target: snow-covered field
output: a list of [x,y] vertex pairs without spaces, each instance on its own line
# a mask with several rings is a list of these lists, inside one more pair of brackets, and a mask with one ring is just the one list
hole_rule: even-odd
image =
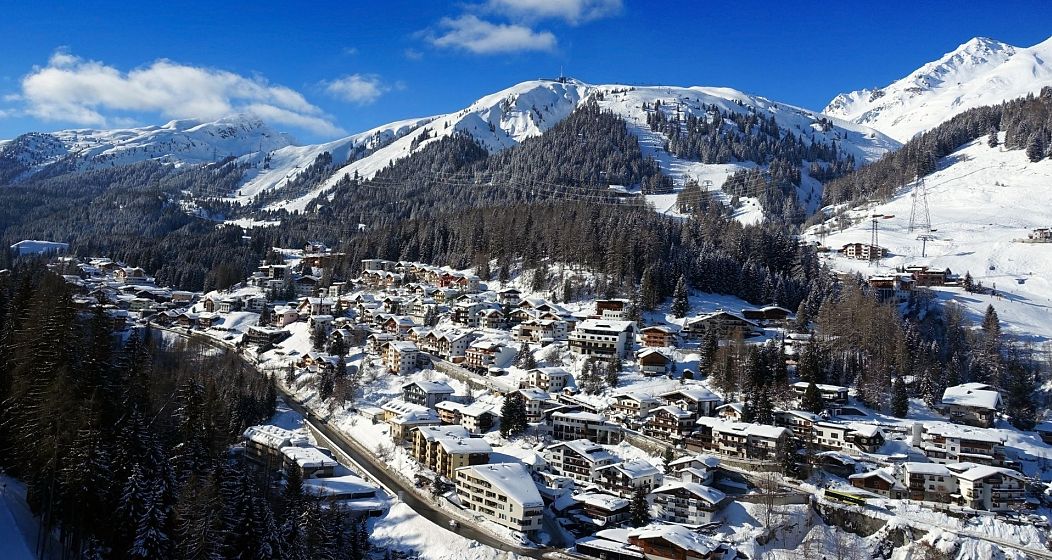
[[[860,272],[865,276],[890,272],[896,267],[913,264],[947,267],[963,277],[967,271],[987,288],[996,288],[997,296],[968,293],[959,288],[934,288],[940,300],[960,303],[978,320],[988,304],[994,306],[1008,334],[1039,343],[1052,340],[1052,244],[1020,243],[1033,228],[1052,226],[1049,187],[1052,183],[1052,160],[1030,163],[1023,150],[1005,151],[1003,147],[989,148],[984,138],[970,143],[939,162],[939,170],[926,179],[934,240],[927,242],[927,257],[922,257],[918,231],[908,232],[914,184],[909,185],[888,203],[852,210],[854,225],[828,235],[824,243],[834,250],[850,242],[870,243],[870,214],[894,215],[879,222],[878,244],[888,248],[891,254],[876,266],[866,262],[830,255],[830,265],[839,270]],[[814,228],[809,237],[817,240]]]

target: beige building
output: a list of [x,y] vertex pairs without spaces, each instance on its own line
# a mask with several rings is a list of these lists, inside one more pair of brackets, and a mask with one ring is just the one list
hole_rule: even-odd
[[542,520],[543,502],[535,483],[522,463],[502,463],[462,467],[457,470],[455,482],[457,494],[462,504],[467,508],[480,514],[487,519],[512,530],[531,536],[536,534],[541,528]]

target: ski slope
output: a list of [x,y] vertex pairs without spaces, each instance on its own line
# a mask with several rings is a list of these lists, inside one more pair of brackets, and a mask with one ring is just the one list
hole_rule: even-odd
[[[873,213],[895,216],[879,223],[878,244],[888,248],[892,255],[877,265],[830,255],[831,265],[839,270],[857,271],[867,275],[890,272],[894,267],[918,263],[948,268],[962,276],[967,272],[986,287],[997,288],[998,297],[968,293],[958,288],[936,288],[939,299],[961,303],[978,320],[989,303],[995,307],[1006,331],[1026,340],[1037,342],[1052,341],[1052,244],[1021,243],[1034,228],[1052,226],[1052,194],[1052,160],[1047,159],[1034,163],[1028,160],[1023,150],[1005,151],[1003,147],[989,148],[983,138],[967,144],[939,162],[939,170],[927,177],[926,182],[934,239],[928,242],[926,258],[921,256],[921,242],[915,239],[920,232],[908,232],[913,184],[907,186],[892,200],[884,204],[855,209],[851,214],[856,223],[843,231],[828,235],[824,243],[833,250],[851,242],[869,243],[871,238],[869,215]],[[810,237],[817,240],[812,229]]]

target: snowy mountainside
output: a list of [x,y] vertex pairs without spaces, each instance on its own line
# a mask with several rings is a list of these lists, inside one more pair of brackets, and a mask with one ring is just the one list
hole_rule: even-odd
[[[836,145],[860,163],[872,162],[900,146],[898,142],[871,128],[836,118],[831,119],[814,111],[780,103],[729,88],[701,87],[672,87],[596,86],[604,94],[600,106],[622,116],[631,131],[639,140],[644,155],[654,157],[665,174],[673,178],[678,186],[691,179],[701,184],[710,181],[713,189],[718,190],[727,177],[739,170],[757,167],[753,162],[714,164],[688,160],[674,155],[664,148],[668,137],[648,127],[645,105],[651,107],[659,100],[665,107],[674,106],[681,115],[705,116],[708,107],[715,106],[722,111],[744,114],[750,111],[774,118],[783,133],[792,133],[805,141]],[[806,200],[810,195],[812,212],[821,198],[820,183],[804,173],[802,177],[800,200]],[[739,220],[749,223],[761,221],[763,212],[755,201],[745,201]],[[660,212],[674,213],[676,194],[647,196]],[[831,127],[821,126],[822,117],[831,122]]]
[[[864,276],[891,272],[896,267],[913,264],[947,267],[962,277],[967,271],[987,288],[996,288],[999,297],[965,292],[960,288],[936,288],[939,299],[961,303],[978,323],[988,303],[995,307],[1007,332],[1039,342],[1052,341],[1052,244],[1021,243],[1033,229],[1052,226],[1052,207],[1034,202],[1048,199],[1048,189],[1052,181],[1052,159],[1030,162],[1023,150],[1006,151],[1003,147],[990,148],[983,137],[940,160],[938,170],[925,178],[934,238],[927,243],[927,257],[923,259],[917,231],[908,232],[914,184],[907,185],[895,198],[883,204],[858,208],[851,211],[854,224],[843,231],[827,235],[824,243],[833,250],[851,242],[869,243],[871,239],[869,216],[874,213],[895,216],[879,224],[878,243],[892,253],[876,266],[830,254],[831,266],[836,270],[861,272]],[[816,229],[808,234],[814,239]]]
[[286,134],[277,132],[259,118],[248,115],[235,115],[212,122],[201,122],[194,120],[174,120],[164,125],[110,130],[76,129],[45,133],[29,133],[0,145],[0,159],[19,166],[21,173],[11,179],[16,181],[28,177],[52,164],[63,162],[71,165],[73,170],[83,171],[101,167],[111,167],[152,160],[179,165],[208,163],[230,156],[239,156],[251,152],[275,150],[293,145],[294,141]]
[[838,95],[822,110],[825,114],[872,127],[902,142],[921,132],[931,128],[968,109],[986,105],[992,105],[1039,91],[1044,86],[1052,85],[1052,38],[1028,48],[1020,48],[988,38],[976,37],[938,59],[922,66],[907,76],[882,88],[864,89]]
[[[497,152],[544,133],[589,99],[596,99],[601,107],[617,114],[625,119],[631,133],[639,139],[645,155],[655,157],[664,172],[681,183],[685,178],[710,179],[717,188],[726,176],[741,168],[755,166],[749,163],[721,165],[682,161],[663,150],[664,137],[648,128],[644,104],[659,100],[676,103],[685,111],[704,112],[703,105],[716,105],[720,110],[741,113],[751,110],[774,117],[782,129],[805,138],[825,143],[834,142],[860,162],[872,161],[899,146],[897,142],[870,128],[834,118],[832,128],[818,126],[819,113],[774,102],[727,88],[603,85],[592,85],[570,79],[563,81],[541,80],[528,81],[483,97],[468,107],[457,112],[435,117],[370,155],[341,167],[326,181],[304,196],[275,204],[273,208],[301,210],[311,201],[330,190],[344,174],[368,178],[387,166],[418,151],[430,143],[458,132],[469,134],[491,152]],[[656,202],[659,209],[671,207],[675,195],[658,195]],[[672,197],[665,205],[662,197]]]

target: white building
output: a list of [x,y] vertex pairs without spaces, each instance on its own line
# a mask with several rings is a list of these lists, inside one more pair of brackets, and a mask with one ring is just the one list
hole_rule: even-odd
[[601,446],[584,439],[555,443],[547,448],[545,457],[551,470],[556,474],[568,477],[578,482],[591,483],[596,480],[596,472],[599,468],[616,463],[617,458]]
[[387,343],[385,352],[383,357],[385,365],[389,372],[401,375],[407,374],[415,370],[417,366],[418,350],[416,345],[410,342],[398,341],[392,341]]
[[543,502],[535,483],[522,463],[502,463],[463,467],[457,470],[455,483],[458,496],[464,506],[482,515],[487,519],[515,531],[530,535],[535,534],[541,529]]
[[573,332],[569,333],[569,349],[578,356],[594,356],[602,358],[612,358],[625,355],[627,345],[634,336],[636,325],[634,321],[623,321],[588,319],[578,324]]
[[527,381],[530,386],[536,387],[550,393],[560,392],[566,387],[572,378],[571,374],[562,368],[558,367],[547,367],[530,370],[527,375]]
[[553,412],[552,417],[552,438],[559,441],[565,441],[583,438],[596,443],[607,444],[615,444],[621,441],[622,434],[620,426],[607,421],[606,417],[602,415],[588,412]]
[[727,498],[723,492],[705,485],[689,482],[672,481],[652,490],[653,501],[658,511],[658,517],[665,521],[690,525],[702,525],[712,522],[714,513],[726,502]]

